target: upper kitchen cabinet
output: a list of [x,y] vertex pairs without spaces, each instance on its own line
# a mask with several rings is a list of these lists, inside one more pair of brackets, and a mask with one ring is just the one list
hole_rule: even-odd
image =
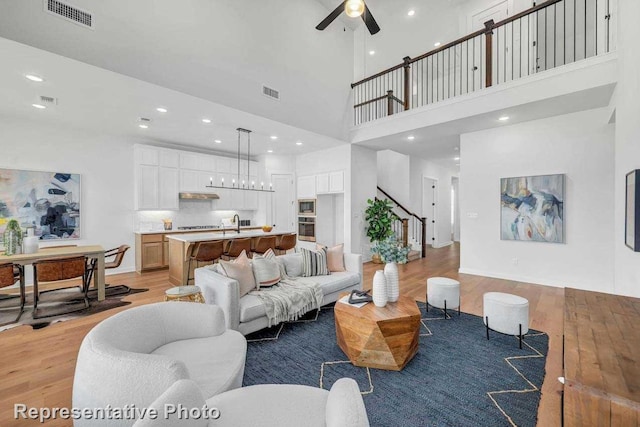
[[225,157],[216,157],[215,160],[216,164],[215,168],[216,172],[224,175],[231,174],[233,166],[236,162],[233,159]]
[[312,199],[316,198],[316,175],[310,176],[303,176],[298,178],[297,183],[297,195],[299,199]]
[[324,174],[320,174],[316,176],[316,193],[319,194],[324,194],[329,193],[329,175],[330,174],[326,173]]
[[339,171],[337,172],[333,172],[329,173],[329,193],[344,193],[344,171]]
[[178,189],[179,183],[178,168],[178,155],[176,151],[146,146],[134,146],[135,170],[135,210],[173,210],[178,209]]
[[180,152],[180,168],[183,169],[195,170],[199,170],[200,161],[199,160],[200,154],[194,153]]

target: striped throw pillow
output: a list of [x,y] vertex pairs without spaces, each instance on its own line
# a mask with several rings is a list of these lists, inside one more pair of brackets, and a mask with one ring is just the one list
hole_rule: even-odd
[[307,249],[301,248],[301,251],[303,259],[303,277],[321,276],[330,274],[327,262],[327,254],[326,249],[322,248],[317,251],[312,251]]

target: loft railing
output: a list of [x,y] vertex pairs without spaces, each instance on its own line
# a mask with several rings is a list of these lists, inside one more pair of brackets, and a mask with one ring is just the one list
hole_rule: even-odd
[[427,218],[421,217],[406,208],[384,190],[378,186],[377,190],[399,208],[412,218],[399,218],[392,226],[395,234],[405,247],[409,244],[409,237],[410,235],[415,242],[420,242],[421,248],[421,256],[422,258],[426,257],[426,245],[427,247],[426,232]]
[[609,52],[611,48],[610,43],[611,0],[550,0],[496,23],[492,20],[485,23],[485,27],[470,34],[415,58],[405,57],[402,63],[352,84],[354,105],[354,124],[357,125],[411,109],[420,107],[525,77],[540,72]]

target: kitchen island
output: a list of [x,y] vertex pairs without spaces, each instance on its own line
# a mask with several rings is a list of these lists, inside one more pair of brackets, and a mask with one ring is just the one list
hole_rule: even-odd
[[226,241],[237,239],[252,238],[252,248],[258,238],[268,236],[280,236],[293,233],[292,231],[283,231],[274,229],[268,233],[261,230],[242,230],[238,233],[237,231],[228,229],[223,232],[202,233],[180,234],[174,234],[166,236],[169,242],[169,281],[174,285],[185,285],[190,274],[193,278],[193,271],[189,272],[189,259],[194,248],[201,242],[217,241],[221,240]]

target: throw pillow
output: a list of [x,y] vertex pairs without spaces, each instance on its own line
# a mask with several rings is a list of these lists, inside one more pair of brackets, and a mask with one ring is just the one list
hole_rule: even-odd
[[269,249],[263,256],[257,255],[253,257],[253,272],[257,283],[258,289],[275,285],[281,280],[282,274],[281,265],[276,260],[275,254]]
[[301,250],[303,261],[303,277],[321,276],[330,274],[327,264],[327,254],[326,249],[323,248],[318,251],[312,251],[307,249],[301,248]]
[[301,253],[292,253],[290,254],[282,255],[277,258],[280,263],[284,265],[287,276],[294,278],[302,276],[303,272],[303,259]]
[[346,271],[344,264],[344,244],[342,244],[329,248],[318,244],[317,247],[318,249],[322,248],[326,249],[327,253],[327,260],[328,268],[330,272],[342,272]]
[[250,260],[249,259],[244,250],[234,261],[229,261],[219,260],[219,270],[221,270],[221,274],[238,281],[239,285],[239,294],[240,298],[256,288],[256,282]]

